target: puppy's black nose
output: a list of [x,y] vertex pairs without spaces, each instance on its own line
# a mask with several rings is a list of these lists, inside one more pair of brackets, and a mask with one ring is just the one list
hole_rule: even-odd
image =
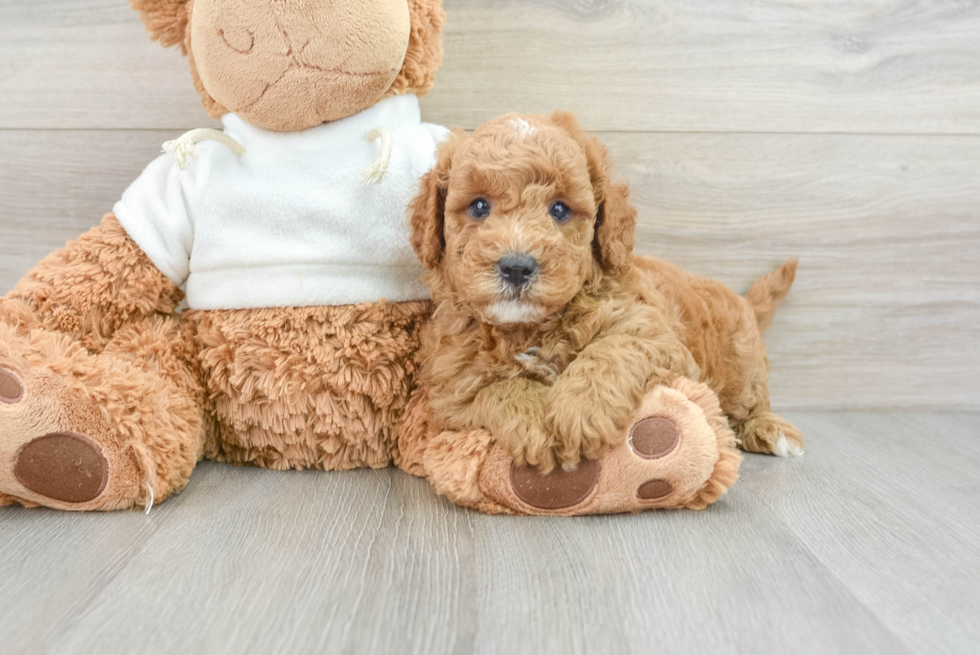
[[508,255],[497,261],[497,266],[500,276],[510,285],[516,287],[524,286],[538,271],[538,263],[534,258],[528,255]]

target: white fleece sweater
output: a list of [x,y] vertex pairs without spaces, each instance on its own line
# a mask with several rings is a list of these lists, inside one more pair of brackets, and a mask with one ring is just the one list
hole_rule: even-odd
[[[113,208],[117,219],[157,267],[177,285],[185,287],[188,306],[194,310],[351,304],[380,300],[402,301],[428,298],[427,288],[418,280],[422,270],[410,246],[406,207],[418,189],[419,178],[433,165],[437,143],[448,131],[442,127],[421,123],[417,97],[410,95],[392,96],[351,117],[295,133],[273,132],[250,125],[232,113],[223,117],[224,133],[245,147],[245,154],[237,155],[227,146],[214,141],[200,141],[185,171],[177,167],[174,154],[164,154],[149,165]],[[381,141],[367,141],[365,135],[378,127],[391,132],[392,149],[387,172],[380,184],[362,184],[362,174],[380,158]]]

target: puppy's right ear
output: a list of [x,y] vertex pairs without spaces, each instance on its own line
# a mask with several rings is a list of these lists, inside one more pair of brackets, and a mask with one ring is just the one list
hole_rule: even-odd
[[466,137],[462,130],[455,130],[440,144],[436,164],[421,179],[419,194],[409,204],[411,232],[411,245],[425,268],[430,269],[435,268],[441,260],[445,245],[444,223],[445,219],[445,204],[451,169],[452,159],[460,142]]

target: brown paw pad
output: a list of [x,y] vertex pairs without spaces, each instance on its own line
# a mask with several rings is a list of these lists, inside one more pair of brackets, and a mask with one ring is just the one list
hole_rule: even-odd
[[9,372],[4,370],[0,370],[0,402],[11,404],[19,402],[23,396],[23,388],[18,378]]
[[108,478],[108,464],[98,445],[86,436],[70,433],[51,433],[38,438],[24,445],[18,452],[14,472],[19,482],[32,491],[59,501],[75,503],[87,502],[98,497],[105,488]]
[[636,422],[630,430],[629,441],[631,447],[636,454],[646,459],[656,459],[664,456],[671,452],[678,444],[680,436],[676,425],[669,419],[658,417],[649,417]]
[[673,491],[673,487],[670,482],[662,479],[652,479],[645,482],[638,487],[636,494],[639,499],[648,500],[658,499],[668,495]]
[[510,474],[512,487],[518,498],[529,505],[538,509],[553,510],[568,508],[586,500],[598,484],[600,466],[597,460],[582,460],[575,471],[567,471],[557,469],[546,475],[534,467],[512,464]]

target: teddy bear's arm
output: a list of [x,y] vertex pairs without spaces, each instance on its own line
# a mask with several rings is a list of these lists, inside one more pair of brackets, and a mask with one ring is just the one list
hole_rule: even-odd
[[156,313],[173,313],[184,294],[149,259],[129,236],[111,212],[103,218],[101,224],[46,257],[22,278],[0,303],[0,317],[9,322],[14,319],[14,303],[27,308],[44,328],[62,332],[77,339],[86,339],[87,345],[98,348],[123,324]]

